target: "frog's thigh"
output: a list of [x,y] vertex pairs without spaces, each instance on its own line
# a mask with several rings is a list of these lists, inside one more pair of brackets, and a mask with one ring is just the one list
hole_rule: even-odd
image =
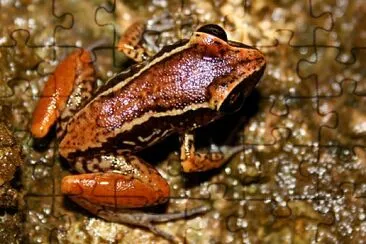
[[180,154],[181,164],[184,172],[195,172],[206,171],[212,169],[218,168],[224,164],[231,156],[243,148],[241,147],[233,148],[229,150],[225,153],[221,151],[197,152],[195,149],[194,140],[194,136],[193,132],[187,132],[181,136],[181,150]]
[[130,155],[126,160],[132,166],[130,170],[119,171],[115,170],[103,173],[94,173],[65,176],[62,181],[62,192],[70,197],[74,201],[93,213],[97,214],[101,207],[124,208],[134,208],[145,207],[160,204],[166,202],[169,197],[169,186],[165,179],[161,177],[158,171],[139,158]]

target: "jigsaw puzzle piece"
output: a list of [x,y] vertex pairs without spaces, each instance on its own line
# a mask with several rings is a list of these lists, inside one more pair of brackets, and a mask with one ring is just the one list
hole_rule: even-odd
[[332,196],[338,199],[346,196],[350,202],[356,202],[362,199],[366,196],[363,189],[366,189],[365,170],[366,165],[365,148],[364,146],[356,146],[352,148],[344,146],[334,146],[322,147],[320,151],[320,157],[316,172],[319,172],[318,189],[319,189],[318,194],[324,196]]
[[[288,141],[295,145],[306,145],[310,146],[315,143],[319,143],[319,138],[318,133],[321,127],[328,126],[333,126],[334,118],[329,116],[330,120],[324,120],[324,115],[318,111],[318,104],[316,98],[302,98],[281,97],[262,100],[259,106],[259,112],[252,117],[244,129],[243,143],[250,145],[254,144],[263,145],[273,145],[276,141],[272,132],[277,129],[282,129],[289,132]],[[307,117],[301,116],[302,113],[309,115]]]
[[[356,30],[360,30],[364,29],[361,23],[365,18],[364,16],[354,12],[355,9],[363,9],[363,4],[357,1],[351,4],[346,4],[341,2],[333,1],[328,9],[332,12],[333,25],[332,29],[326,32],[319,32],[318,35],[314,36],[316,42],[319,47],[332,48],[338,49],[338,54],[336,58],[337,62],[350,65],[355,63],[365,55],[358,55],[358,53],[364,51],[366,47],[365,43],[366,39],[363,35],[352,35]],[[357,18],[357,21],[354,19]]]
[[[276,29],[276,48],[263,49],[269,58],[268,63],[268,74],[260,84],[259,87],[263,87],[265,97],[272,95],[280,94],[291,97],[300,97],[307,98],[317,96],[317,81],[308,76],[301,74],[302,64],[308,60],[311,62],[317,62],[317,50],[316,36],[321,32],[329,32],[333,26],[333,21],[331,12],[322,10],[322,4],[310,1],[304,1],[302,6],[297,3],[293,3],[296,7],[292,11],[299,11],[298,18],[304,19],[304,21],[295,22],[294,26],[287,28]],[[272,18],[287,19],[280,7],[273,13]],[[304,15],[304,9],[307,9],[307,15]],[[279,60],[286,60],[282,62],[278,63]]]
[[[254,108],[255,111],[252,115],[248,116],[244,114],[244,118],[246,118],[247,122],[243,128],[241,143],[251,145],[257,145],[270,146],[274,144],[276,140],[273,136],[272,132],[275,128],[282,127],[278,125],[285,120],[289,112],[286,99],[285,97],[277,97],[273,96],[268,98],[263,98],[258,101],[258,107]],[[244,109],[251,110],[251,101],[247,101],[244,105]],[[249,106],[245,106],[247,104]]]
[[[274,232],[265,236],[271,238],[281,231],[282,236],[287,236],[291,243],[306,242],[321,242],[350,241],[356,236],[362,235],[362,229],[360,232],[360,226],[362,226],[364,219],[364,202],[360,201],[356,202],[350,199],[353,203],[350,202],[341,196],[332,198],[328,196],[318,197],[310,199],[293,199],[286,202],[283,205],[274,207],[273,215],[275,219],[271,229]],[[288,235],[283,234],[288,232]]]
[[[4,95],[0,95],[0,96],[8,98],[16,94],[16,98],[23,97],[23,95],[33,96],[34,90],[32,89],[37,80],[40,80],[40,76],[44,76],[47,74],[38,73],[39,68],[45,60],[53,59],[54,50],[51,48],[39,47],[31,46],[30,41],[31,36],[29,30],[17,29],[11,33],[10,38],[13,42],[13,46],[8,48],[0,48],[1,54],[4,58],[0,60],[3,62],[1,66],[5,69],[1,73],[0,81],[6,83],[7,87],[11,89],[11,93]],[[23,85],[24,81],[29,83],[25,88]],[[24,90],[21,92],[15,92],[14,89]],[[15,97],[13,100],[17,100]]]
[[[258,144],[244,144],[243,152],[239,153],[233,157],[224,170],[225,176],[218,176],[212,179],[219,179],[211,187],[221,189],[220,191],[216,190],[212,192],[222,192],[223,195],[219,197],[220,199],[233,200],[263,200],[272,198],[281,201],[285,201],[289,199],[304,197],[310,198],[316,194],[316,187],[317,179],[308,174],[300,174],[305,163],[316,161],[316,151],[314,151],[315,144],[300,144],[290,128],[282,127],[277,127],[270,133],[275,141],[271,144],[266,145]],[[204,195],[202,196],[212,200],[212,194]]]
[[312,198],[311,201],[307,200],[292,200],[287,203],[288,208],[291,210],[291,214],[287,220],[293,222],[293,225],[290,224],[294,229],[295,236],[293,238],[293,242],[301,241],[310,242],[314,241],[316,242],[320,241],[322,235],[322,231],[327,231],[331,228],[334,223],[335,219],[333,213],[330,211],[324,213],[318,209],[314,208],[314,202],[318,200]]
[[[116,29],[114,25],[115,17],[114,18],[116,2],[105,1],[87,4],[79,2],[67,2],[57,1],[54,6],[55,15],[60,18],[66,16],[72,16],[72,23],[67,27],[61,27],[55,28],[55,38],[57,50],[64,56],[69,49],[81,48],[82,47],[88,49],[92,54],[92,61],[97,63],[102,75],[102,80],[105,80],[113,74],[117,69],[113,70],[112,64],[115,67],[120,67],[120,56],[117,60],[115,49],[116,35]],[[75,9],[83,9],[83,11],[75,11]],[[95,39],[89,37],[94,35]]]
[[352,146],[353,145],[366,145],[365,137],[366,133],[365,125],[366,115],[366,110],[363,108],[366,101],[366,96],[361,96],[356,93],[358,83],[353,80],[345,80],[340,84],[341,88],[337,95],[330,97],[323,97],[319,98],[319,113],[326,115],[332,114],[336,116],[335,125],[331,127],[324,127],[320,132],[321,139],[320,142],[321,145],[331,144]]
[[316,192],[309,197],[307,203],[311,203],[313,209],[323,216],[317,226],[317,231],[315,240],[319,242],[334,240],[344,240],[349,241],[356,236],[362,235],[360,228],[365,222],[364,214],[365,202],[362,189],[366,189],[365,184],[365,158],[364,147],[357,146],[353,148],[337,145],[328,145],[326,146],[320,146],[319,151],[318,159],[312,162],[315,163],[306,169],[316,181]]
[[[243,200],[237,203],[239,208],[230,208],[232,209],[226,217],[225,221],[226,229],[227,233],[224,235],[234,240],[237,239],[241,239],[245,242],[257,242],[263,240],[263,235],[269,233],[263,233],[264,229],[263,223],[267,223],[268,219],[271,215],[270,211],[267,204],[264,200],[251,200],[247,201]],[[256,217],[252,219],[254,212],[258,212],[257,213]],[[261,222],[261,224],[257,223]]]
[[[282,28],[277,30],[280,34],[285,33],[290,33],[288,41],[288,45],[294,48],[303,48],[305,47],[316,48],[317,44],[316,41],[316,37],[319,33],[328,32],[332,30],[334,25],[333,13],[325,8],[323,3],[316,1],[308,0],[301,3],[304,5],[300,5],[294,2],[293,4],[295,5],[293,11],[297,12],[296,16],[302,20],[300,21],[296,21],[293,27],[289,28]],[[306,9],[306,12],[303,10]]]
[[[7,26],[6,31],[9,34],[3,36],[4,40],[8,40],[13,31],[21,29],[25,30],[29,32],[29,39],[28,46],[32,48],[46,48],[48,47],[62,45],[56,32],[60,30],[71,29],[74,24],[74,20],[72,11],[68,12],[59,11],[60,5],[71,6],[73,1],[62,2],[62,1],[51,0],[53,1],[39,2],[31,2],[31,3],[19,1],[14,5],[18,6],[12,6],[8,4],[2,6],[2,11],[9,13],[10,19],[7,14],[6,20],[8,24],[1,22]],[[76,46],[74,42],[72,46]],[[9,46],[8,43],[4,46]],[[73,37],[71,35],[67,37]]]
[[229,232],[225,235],[229,238],[231,232],[235,236],[231,238],[255,243],[259,242],[278,243],[285,243],[310,242],[315,239],[316,231],[318,222],[322,222],[320,216],[312,209],[310,204],[306,200],[300,201],[283,202],[280,207],[275,200],[268,199],[266,200],[251,200],[247,201],[243,200],[241,211],[234,213],[226,218],[227,229]]
[[26,195],[24,198],[26,206],[24,213],[27,220],[27,222],[24,227],[25,238],[35,238],[40,241],[47,243],[54,241],[59,241],[71,226],[71,219],[69,215],[64,213],[60,214],[61,211],[68,212],[62,209],[61,205],[63,202],[63,198],[59,196],[51,195],[36,196],[34,195]]
[[[344,81],[351,80],[356,80],[361,83],[361,78],[358,69],[359,64],[355,64],[353,65],[345,63],[338,62],[337,58],[339,54],[339,49],[331,47],[324,48],[318,47],[317,50],[317,57],[312,60],[308,60],[304,59],[299,62],[299,76],[315,84],[314,94],[319,97],[323,97],[334,96],[338,95],[341,90],[341,86]],[[323,64],[327,63],[326,66]]]
[[32,165],[26,165],[28,166],[24,171],[24,180],[32,181],[33,183],[34,184],[30,184],[24,189],[27,193],[27,195],[32,196],[51,196],[55,193],[56,187],[55,189],[53,170],[52,166],[47,165],[47,164],[40,161],[41,162],[36,162]]
[[312,201],[314,206],[324,217],[322,222],[318,224],[316,239],[317,242],[326,242],[343,241],[349,243],[356,239],[353,238],[359,238],[363,239],[364,233],[363,227],[365,223],[365,199],[355,197],[354,192],[354,183],[342,183],[339,188],[343,191],[343,194],[338,196],[332,195],[323,196],[317,200]]
[[281,34],[278,38],[278,45],[274,48],[260,48],[266,54],[267,60],[267,71],[257,87],[262,95],[260,96],[267,98],[284,96],[285,97],[312,97],[316,95],[316,85],[314,81],[301,75],[299,71],[300,64],[303,60],[314,59],[316,49],[311,46],[296,47],[289,45],[288,40],[294,34],[290,31],[281,31]]
[[[208,227],[208,222],[211,217],[212,211],[212,206],[209,206],[209,204],[199,199],[191,198],[182,199],[172,199],[169,201],[168,212],[177,211],[183,211],[187,213],[185,218],[172,222],[165,223],[162,227],[168,232],[168,231],[178,237],[180,241],[189,243],[197,241],[202,236],[202,231]],[[192,210],[199,209],[203,209],[206,208],[206,211],[197,212],[197,214],[189,214]],[[174,233],[170,232],[174,229]]]
[[[205,239],[207,242],[216,241],[222,242],[235,239],[236,230],[230,232],[229,228],[233,226],[233,228],[238,228],[234,224],[234,218],[242,216],[243,205],[241,204],[244,202],[239,199],[232,199],[231,193],[224,183],[215,183],[213,184],[204,184],[200,187],[202,196],[198,197],[193,193],[189,198],[178,200],[185,202],[187,206],[185,211],[188,211],[197,206],[206,206],[210,205],[209,211],[191,217],[191,218],[184,220],[184,227],[185,231],[184,240],[189,243],[201,240],[203,232],[205,232]],[[176,201],[171,199],[171,203]]]
[[[267,46],[271,48],[276,47],[276,49],[281,42],[295,49],[302,49],[301,53],[307,53],[306,48],[314,48],[316,45],[315,41],[313,37],[319,32],[323,31],[327,32],[331,30],[333,26],[333,17],[331,11],[324,11],[322,4],[314,3],[314,1],[309,0],[307,1],[303,1],[301,4],[293,2],[289,3],[279,3],[271,17],[273,21],[271,23],[273,27],[268,29],[275,30],[275,33],[273,33],[266,31],[270,35],[274,37],[268,39],[272,39],[272,45],[263,45],[264,49]],[[293,23],[285,28],[281,21],[286,21],[287,18],[292,18],[292,15],[286,15],[285,9],[292,9],[292,14],[296,13],[297,18],[301,18],[303,21],[297,21]],[[267,31],[269,26],[263,26]],[[265,25],[269,25],[269,23],[264,22]],[[279,27],[275,28],[278,22]]]
[[[121,58],[122,55],[116,49],[118,40],[117,36],[117,32],[120,26],[116,26],[116,15],[119,16],[116,12],[116,8],[117,4],[116,1],[111,2],[109,1],[104,1],[97,6],[95,10],[94,19],[94,23],[97,27],[96,29],[100,32],[103,37],[102,44],[97,47],[93,50],[94,57],[99,64],[98,56],[99,58],[100,56],[103,62],[103,57],[108,57],[108,67],[107,69],[111,70],[111,69],[115,72],[120,68],[122,63]],[[122,2],[119,2],[118,5],[126,5]],[[100,67],[104,68],[103,65]]]
[[[1,91],[0,98],[8,100],[17,101],[19,97],[23,97],[24,94],[14,90],[15,89],[23,90],[24,93],[29,85],[30,81],[35,77],[33,71],[37,65],[41,60],[36,54],[36,50],[33,48],[29,48],[28,44],[30,36],[28,31],[19,29],[20,30],[16,30],[10,34],[10,38],[13,43],[11,47],[5,48],[0,48],[0,57],[2,57],[0,62],[1,66],[0,71],[0,83]],[[29,91],[27,91],[29,95]]]
[[83,43],[82,39],[83,40],[88,40],[93,42],[93,40],[89,38],[82,38],[85,37],[89,37],[92,35],[91,31],[95,25],[94,21],[89,21],[94,19],[94,17],[96,6],[92,3],[87,4],[82,2],[64,1],[60,1],[52,0],[52,13],[53,17],[60,20],[65,23],[54,27],[54,36],[55,46],[60,48],[75,47],[84,47],[88,45],[88,43]]
[[[261,21],[255,20],[256,16],[250,14],[252,10],[259,11],[263,8],[268,7],[264,4],[244,2],[241,7],[243,8],[230,6],[239,12],[229,19],[237,26],[241,26],[243,22],[248,22],[252,21],[261,24],[254,30],[247,29],[252,25],[246,25],[243,35],[245,40],[258,40],[255,46],[261,49],[274,51],[279,47],[281,41],[285,41],[284,44],[292,47],[293,48],[313,47],[315,44],[311,37],[318,31],[329,31],[332,27],[332,14],[328,11],[323,11],[322,8],[317,6],[322,4],[315,4],[311,0],[300,2],[276,2],[271,16],[267,16],[268,21]],[[294,22],[288,21],[294,16],[287,14],[286,9],[291,9],[292,13],[302,20]],[[231,12],[229,15],[233,15],[233,10],[228,6],[224,9]],[[285,33],[289,33],[288,38],[284,37]],[[291,25],[283,24],[291,22]],[[225,11],[223,15],[225,16]]]

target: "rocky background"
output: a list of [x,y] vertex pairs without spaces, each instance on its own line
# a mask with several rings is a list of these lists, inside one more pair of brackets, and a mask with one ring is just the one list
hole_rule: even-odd
[[93,47],[98,84],[102,85],[107,79],[132,64],[127,58],[116,50],[117,38],[136,20],[146,21],[147,27],[143,45],[152,52],[156,52],[163,46],[188,37],[199,26],[206,23],[220,24],[228,33],[229,39],[255,46],[265,53],[268,65],[263,79],[241,111],[198,131],[199,143],[202,147],[218,144],[244,145],[245,149],[220,169],[205,173],[185,175],[180,172],[178,139],[174,137],[144,152],[142,156],[155,165],[171,185],[172,197],[168,205],[154,211],[161,212],[182,210],[203,205],[212,205],[212,211],[194,218],[158,225],[164,230],[189,243],[364,243],[366,236],[366,84],[365,76],[366,51],[366,8],[363,0],[323,1],[319,0],[279,1],[220,0],[190,1],[143,0],[129,1],[75,1],[7,0],[0,2],[0,229],[0,243],[145,243],[149,242],[162,243],[166,241],[141,228],[106,222],[89,214],[60,194],[60,180],[65,175],[71,174],[71,169],[59,160],[56,142],[52,133],[42,141],[34,141],[29,132],[29,127],[35,105],[45,82],[62,58],[79,47]]

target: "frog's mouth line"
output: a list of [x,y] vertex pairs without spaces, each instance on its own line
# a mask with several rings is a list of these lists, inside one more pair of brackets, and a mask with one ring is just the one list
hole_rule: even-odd
[[258,50],[258,49],[252,46],[247,45],[242,43],[229,40],[228,43],[230,46],[241,48],[249,49],[253,49]]

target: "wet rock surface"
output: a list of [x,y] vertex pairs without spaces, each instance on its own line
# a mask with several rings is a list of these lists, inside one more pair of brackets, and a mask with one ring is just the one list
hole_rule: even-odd
[[[159,225],[160,228],[175,235],[188,243],[359,243],[366,239],[366,185],[365,96],[366,92],[364,47],[366,32],[364,25],[366,9],[363,1],[198,1],[118,1],[116,6],[100,1],[1,1],[0,10],[0,45],[0,105],[1,119],[10,127],[21,146],[25,160],[20,180],[13,177],[20,162],[19,149],[7,131],[0,126],[0,153],[5,160],[0,162],[1,203],[5,210],[0,223],[0,238],[17,242],[23,234],[31,242],[89,243],[94,242],[142,243],[153,242],[164,243],[162,239],[141,228],[106,222],[89,214],[60,194],[60,182],[62,177],[73,171],[58,158],[57,143],[52,135],[42,142],[41,150],[35,150],[35,143],[28,131],[34,107],[45,82],[60,60],[77,47],[90,46],[100,39],[106,43],[95,50],[98,84],[102,85],[110,76],[129,66],[126,57],[114,50],[114,34],[120,35],[139,16],[146,20],[148,28],[143,45],[153,52],[184,37],[188,37],[200,25],[206,23],[219,23],[228,33],[229,39],[256,46],[265,53],[267,64],[265,76],[252,96],[238,114],[199,131],[203,142],[212,136],[214,143],[221,144],[226,141],[215,138],[219,132],[230,137],[230,143],[245,146],[243,151],[234,156],[230,162],[220,169],[201,174],[183,175],[180,170],[177,139],[173,138],[147,151],[144,156],[156,166],[171,186],[172,197],[166,209],[158,209],[157,212],[178,211],[209,203],[213,209],[209,213],[195,218]],[[25,211],[24,218],[19,215],[17,201],[24,201]],[[24,197],[16,193],[20,182],[23,187]],[[157,158],[155,149],[166,156]]]
[[19,185],[20,177],[15,174],[23,162],[19,145],[16,143],[15,139],[4,123],[0,123],[0,243],[18,243],[22,240],[23,236],[22,230],[24,221],[21,207],[22,196],[19,191],[20,189]]

